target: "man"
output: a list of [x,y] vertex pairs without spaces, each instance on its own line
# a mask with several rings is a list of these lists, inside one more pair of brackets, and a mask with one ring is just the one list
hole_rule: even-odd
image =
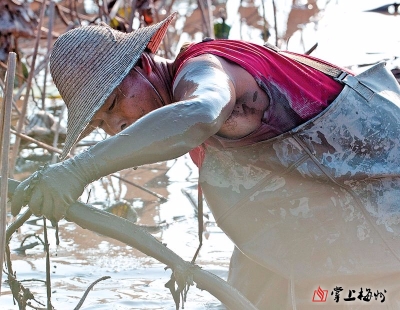
[[[400,267],[397,232],[400,219],[396,197],[400,190],[398,171],[400,150],[396,138],[400,116],[399,107],[391,107],[389,98],[400,93],[395,78],[383,74],[381,81],[386,87],[382,98],[369,88],[356,83],[351,73],[319,60],[315,61],[341,73],[336,79],[296,60],[291,56],[272,49],[241,41],[209,40],[185,46],[174,62],[154,55],[173,15],[158,24],[140,29],[130,34],[121,33],[106,26],[83,27],[66,32],[55,42],[50,64],[52,76],[68,108],[68,129],[63,156],[67,156],[74,143],[97,127],[104,129],[112,137],[71,158],[50,166],[22,183],[16,191],[12,203],[12,211],[15,216],[22,206],[28,204],[33,213],[57,221],[64,216],[69,205],[78,199],[87,184],[101,177],[126,168],[172,159],[189,152],[200,169],[199,183],[217,222],[236,245],[230,266],[229,281],[260,309],[308,309],[313,302],[339,303],[341,293],[355,303],[339,304],[347,308],[365,303],[363,293],[356,294],[363,285],[376,293],[374,309],[386,298],[386,305],[397,305],[396,292]],[[381,104],[372,108],[359,102],[376,100]],[[328,288],[333,293],[330,301],[326,301]],[[342,85],[355,85],[356,92]],[[314,297],[314,291],[319,287],[322,292]]]

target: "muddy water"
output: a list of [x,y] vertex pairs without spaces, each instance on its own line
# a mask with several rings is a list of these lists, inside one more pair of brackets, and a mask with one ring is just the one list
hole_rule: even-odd
[[[163,286],[170,278],[170,270],[165,270],[163,264],[122,243],[81,228],[73,223],[62,220],[60,224],[59,234],[60,244],[56,247],[55,229],[48,229],[50,242],[52,302],[55,309],[74,309],[85,291],[91,283],[104,276],[111,278],[97,283],[89,294],[81,309],[175,309],[175,305],[168,289]],[[144,226],[157,238],[185,260],[191,260],[198,245],[197,220],[190,196],[196,197],[195,187],[197,179],[197,171],[188,157],[185,156],[173,161],[122,171],[119,176],[167,198],[165,202],[147,192],[112,177],[103,178],[87,188],[81,199],[101,208],[105,208],[121,200],[127,201],[134,209],[138,217],[137,224]],[[43,246],[39,245],[22,253],[18,252],[22,240],[28,236],[35,234],[43,240],[43,220],[36,221],[32,218],[13,237],[11,243],[13,267],[17,274],[18,280],[46,280],[46,264]],[[230,254],[233,247],[231,243],[214,224],[212,216],[206,207],[206,224],[202,249],[197,260],[197,265],[226,279]],[[220,302],[207,292],[192,286],[185,304],[185,309],[224,309]],[[31,290],[37,300],[46,305],[46,287],[42,282],[30,281],[22,284]],[[13,303],[10,289],[6,283],[2,283],[1,309],[19,309]],[[40,242],[34,235],[25,240],[24,245]]]
[[[55,309],[74,309],[86,289],[97,279],[106,276],[111,277],[96,284],[89,294],[81,309],[176,309],[172,297],[164,286],[170,276],[170,270],[164,270],[164,265],[121,243],[81,228],[73,223],[60,221],[60,246],[55,245],[54,229],[49,229],[49,236],[51,260],[52,303]],[[197,173],[187,156],[174,161],[142,167],[137,170],[125,170],[118,175],[147,188],[167,198],[167,202],[162,202],[156,197],[138,188],[111,177],[104,178],[88,187],[82,199],[102,209],[124,199],[132,205],[138,216],[138,224],[146,226],[153,235],[186,260],[191,260],[198,244],[197,221],[192,204],[182,190],[189,192],[196,183]],[[303,31],[295,34],[291,40],[290,50],[301,52],[318,42],[319,46],[313,55],[344,66],[348,66],[373,62],[386,56],[391,59],[393,54],[397,56],[398,37],[394,32],[387,29],[398,29],[399,16],[386,16],[370,13],[362,13],[363,10],[371,9],[387,3],[379,0],[357,1],[338,1],[331,1],[320,24],[318,34],[313,23],[308,27],[302,27]],[[43,241],[43,221],[34,221],[24,225],[11,241],[13,269],[17,274],[18,280],[45,280],[45,257],[43,247],[39,245],[22,253],[16,251],[25,237],[36,233]],[[204,245],[196,262],[203,268],[226,279],[230,255],[233,245],[219,229],[213,225],[212,215],[208,213],[209,218],[204,237]],[[218,300],[206,292],[191,287],[185,309],[223,309]],[[0,299],[0,309],[19,309],[14,303],[4,274]],[[42,304],[46,304],[46,288],[41,281],[22,282]],[[36,237],[29,237],[24,244],[26,245],[37,241]],[[234,28],[236,24],[232,24],[232,34],[241,33]],[[390,49],[385,46],[389,43],[395,44],[396,48]],[[343,16],[339,24],[337,16]],[[377,40],[381,41],[386,44],[376,44]],[[285,0],[278,4],[285,6]],[[365,44],[369,42],[373,47]],[[390,21],[393,25],[387,26]]]

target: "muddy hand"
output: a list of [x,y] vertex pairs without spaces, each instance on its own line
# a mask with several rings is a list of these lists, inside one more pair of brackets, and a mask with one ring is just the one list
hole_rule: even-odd
[[28,205],[33,214],[38,216],[43,215],[48,219],[52,221],[58,221],[65,216],[68,206],[76,201],[82,194],[85,186],[89,183],[94,180],[94,168],[91,162],[90,156],[87,152],[83,152],[75,157],[56,164],[43,167],[19,185],[16,190],[11,201],[11,210],[14,217],[18,214],[23,206]]

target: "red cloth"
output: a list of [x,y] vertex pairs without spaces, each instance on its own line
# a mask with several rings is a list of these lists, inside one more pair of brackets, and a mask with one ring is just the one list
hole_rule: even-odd
[[[317,115],[331,103],[341,91],[343,87],[340,83],[319,71],[298,62],[263,46],[243,41],[233,40],[212,40],[192,44],[175,59],[175,78],[187,60],[203,54],[212,54],[229,60],[241,66],[253,76],[258,84],[267,94],[270,100],[270,107],[265,111],[261,126],[249,135],[239,139],[226,139],[216,135],[207,140],[206,144],[217,145],[224,148],[245,146],[272,138],[295,127]],[[201,166],[204,150],[198,147],[189,153],[196,165]],[[326,62],[322,62],[334,66]]]

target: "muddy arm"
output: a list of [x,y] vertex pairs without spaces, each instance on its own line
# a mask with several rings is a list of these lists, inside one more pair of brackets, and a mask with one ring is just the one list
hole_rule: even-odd
[[[223,303],[230,309],[235,310],[257,310],[257,308],[252,304],[238,291],[221,278],[194,265],[184,260],[171,250],[142,228],[127,220],[85,204],[76,202],[69,207],[67,211],[66,219],[75,223],[81,227],[122,242],[135,248],[143,253],[156,259],[171,268],[175,272],[188,272],[193,275],[193,280],[197,283],[197,287],[207,291]],[[9,180],[9,197],[20,182],[14,180]],[[12,234],[13,225],[10,225],[7,229],[7,237]],[[24,213],[24,218],[28,218],[31,214],[29,210]]]

